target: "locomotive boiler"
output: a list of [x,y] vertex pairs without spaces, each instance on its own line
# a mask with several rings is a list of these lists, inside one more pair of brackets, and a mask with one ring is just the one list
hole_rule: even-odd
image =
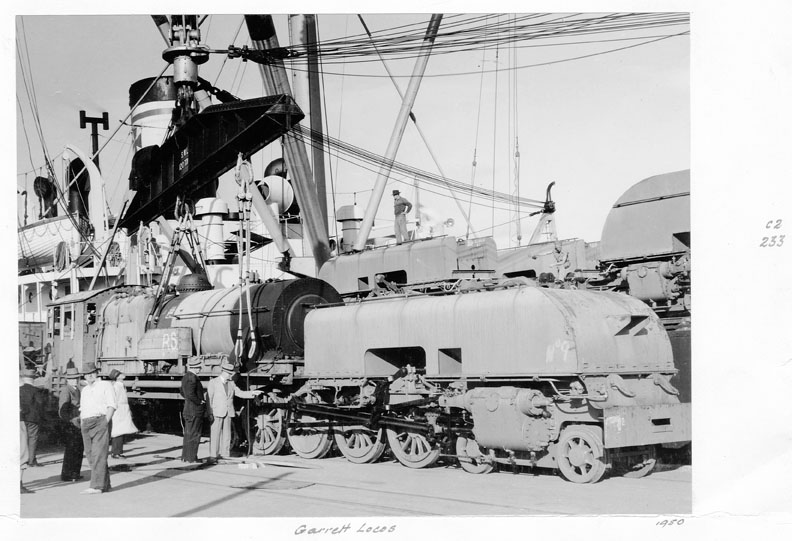
[[[266,360],[267,368],[258,370],[257,374],[292,376],[296,359],[301,364],[304,343],[303,324],[306,312],[314,305],[342,301],[339,295],[332,287],[322,281],[310,278],[252,283],[241,288],[213,289],[202,275],[185,275],[172,293],[166,294],[158,303],[152,289],[142,289],[133,293],[122,291],[112,295],[101,307],[101,322],[97,331],[97,359],[109,370],[115,368],[138,376],[138,387],[145,388],[140,379],[167,375],[179,376],[183,375],[186,357],[197,356],[203,361],[204,369],[210,374],[218,371],[222,360],[229,358],[245,372],[256,370],[258,361]],[[285,366],[278,366],[278,361],[285,361]],[[179,398],[175,391],[170,398]]]

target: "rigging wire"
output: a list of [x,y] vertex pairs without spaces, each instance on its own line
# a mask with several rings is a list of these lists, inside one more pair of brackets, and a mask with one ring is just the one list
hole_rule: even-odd
[[[35,173],[37,169],[34,164],[32,153],[32,149],[28,133],[26,124],[22,122],[23,133],[28,153],[30,164],[33,169],[24,173],[26,178],[28,173]],[[24,115],[21,103],[17,94],[16,100],[20,115],[20,119],[22,119]]]
[[[225,56],[216,76],[212,86],[217,86],[218,81],[229,58],[228,56]],[[233,44],[235,44],[244,24],[244,18],[242,18],[231,42]]]
[[[690,31],[685,31],[679,33],[657,36],[637,44],[605,50],[605,51],[548,61],[517,66],[509,69],[520,70],[541,67],[580,60],[618,52],[634,48],[659,42],[670,38],[674,38],[689,35]],[[428,74],[424,74],[424,78],[434,78],[476,75],[480,73],[479,71],[468,71],[466,72],[453,72]],[[326,75],[340,76],[362,78],[384,78],[389,76],[378,74],[347,73],[329,72],[325,71]],[[410,77],[410,75],[403,75],[393,74],[392,77],[401,78]],[[292,67],[292,69],[298,72],[300,68]],[[495,70],[488,70],[484,73],[491,73]],[[632,39],[641,39],[639,38],[629,38]],[[616,41],[625,41],[623,40],[613,40]]]
[[[535,22],[531,19],[527,24],[516,24],[528,21],[525,16],[516,18],[510,23],[497,22],[449,31],[447,25],[438,32],[435,55],[497,47],[510,42],[519,42],[633,31],[688,24],[690,17],[686,14],[632,14],[628,13],[581,18],[565,15],[549,21]],[[317,54],[326,57],[325,65],[333,64],[331,59],[340,57],[356,62],[374,62],[374,46],[362,36],[358,39],[325,42],[317,48]],[[383,55],[403,59],[415,57],[419,52],[421,37],[419,32],[378,35],[376,45]],[[305,62],[305,46],[294,46],[289,49],[288,62],[295,66]]]
[[[514,166],[513,195],[517,200],[520,196],[520,164],[519,141],[519,110],[518,75],[515,70],[509,70],[509,77],[511,80],[511,104],[513,115],[513,130],[510,134],[514,137],[514,156],[513,154]],[[521,230],[520,216],[517,205],[514,205],[514,213],[513,218],[515,230],[514,236],[518,246],[521,244],[522,235]],[[511,45],[510,58],[511,66],[516,65],[516,47],[513,42]],[[512,120],[512,116],[509,116],[510,124]]]
[[496,47],[495,52],[494,93],[493,105],[494,109],[493,114],[493,145],[492,168],[492,202],[491,219],[492,227],[494,230],[495,224],[495,198],[497,154],[497,136],[498,102],[499,48]]
[[[454,191],[473,195],[481,199],[490,200],[494,198],[498,202],[510,204],[514,199],[511,194],[496,192],[483,188],[478,188],[465,183],[435,174],[395,161],[392,165],[392,170],[409,177],[418,177],[423,182]],[[323,133],[329,148],[337,152],[336,158],[376,173],[385,162],[384,157],[351,144],[339,140]],[[312,129],[298,125],[293,128],[296,133],[301,135],[308,145],[312,144],[310,136]],[[544,201],[522,198],[516,201],[522,206],[537,208],[543,208]]]
[[[475,135],[470,185],[471,187],[471,191],[468,203],[468,215],[470,215],[472,208],[472,202],[473,194],[472,189],[475,184],[475,175],[476,177],[478,139],[479,135],[481,116],[483,90],[484,72],[484,68],[486,57],[486,51],[482,51],[481,68],[481,73],[479,85],[479,93],[477,111],[477,115]],[[470,227],[468,225],[465,237],[468,241],[470,233]]]

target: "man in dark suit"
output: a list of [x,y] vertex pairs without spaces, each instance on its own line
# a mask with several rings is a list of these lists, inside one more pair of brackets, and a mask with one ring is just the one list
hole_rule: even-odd
[[46,398],[44,390],[33,385],[33,381],[35,377],[35,371],[28,369],[23,369],[20,374],[20,397],[21,419],[26,425],[28,437],[28,445],[29,455],[28,466],[33,467],[40,466],[36,458],[36,453],[40,427],[44,420],[44,413]]
[[79,371],[73,367],[68,367],[65,372],[66,384],[61,389],[59,396],[59,416],[64,422],[63,436],[65,445],[61,475],[63,481],[75,482],[82,478],[81,470],[84,448],[81,429],[79,406],[80,402]]
[[198,375],[202,366],[202,360],[197,357],[191,357],[188,362],[187,369],[182,379],[180,393],[184,398],[184,403],[182,415],[184,420],[183,447],[181,460],[187,463],[199,463],[197,455],[202,429],[206,405],[205,406],[204,390]]

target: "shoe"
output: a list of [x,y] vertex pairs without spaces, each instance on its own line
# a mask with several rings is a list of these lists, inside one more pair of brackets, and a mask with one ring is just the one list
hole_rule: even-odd
[[81,490],[81,494],[101,494],[103,491],[101,489],[89,488],[82,491]]
[[110,454],[111,458],[118,459],[122,456],[120,455],[114,454]]
[[42,467],[42,465],[36,461],[32,462],[29,462],[28,465],[30,467]]
[[20,493],[23,494],[30,494],[35,493],[35,492],[23,486],[21,486],[21,490]]
[[76,482],[79,480],[83,479],[83,476],[80,475],[75,477],[61,476],[61,480],[65,482]]

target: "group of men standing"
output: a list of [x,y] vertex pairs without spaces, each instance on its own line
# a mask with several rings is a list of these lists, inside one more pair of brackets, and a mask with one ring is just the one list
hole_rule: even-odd
[[[64,453],[61,472],[61,481],[75,482],[81,479],[83,456],[87,458],[91,471],[90,485],[82,494],[99,494],[111,490],[108,466],[108,457],[110,450],[111,428],[115,422],[114,436],[122,443],[124,434],[136,432],[126,405],[126,393],[122,384],[120,392],[114,384],[99,377],[99,370],[95,363],[84,363],[82,373],[74,367],[68,367],[63,375],[66,383],[60,390],[58,404],[58,416],[63,423],[61,432],[64,445]],[[35,374],[29,370],[22,370],[20,378],[20,425],[23,435],[21,439],[21,469],[31,466],[37,466],[36,451],[39,427],[43,422],[47,399],[46,391],[32,385]],[[114,369],[110,379],[117,379],[122,374]],[[32,492],[21,484],[22,493]],[[85,385],[80,386],[80,378],[85,379]],[[123,415],[118,417],[119,406]]]
[[[121,457],[119,439],[130,430],[137,431],[128,415],[126,393],[122,384],[123,375],[116,370],[109,374],[110,381],[100,378],[96,363],[86,362],[80,372],[74,367],[67,368],[63,375],[66,383],[59,392],[58,415],[63,422],[61,434],[65,446],[60,479],[73,483],[83,478],[81,472],[84,455],[88,461],[91,469],[90,486],[81,492],[85,494],[99,494],[111,490],[108,460],[111,436],[120,431],[121,435],[113,438],[113,457]],[[239,388],[234,380],[238,373],[234,365],[226,361],[222,363],[220,374],[209,381],[205,390],[198,376],[202,366],[201,358],[191,357],[181,383],[181,393],[184,398],[183,412],[184,430],[182,461],[192,464],[199,463],[197,456],[204,420],[211,422],[209,463],[230,457],[232,423],[237,414],[234,405],[234,397],[251,399],[261,394],[260,390],[246,391]],[[20,470],[39,465],[36,459],[38,437],[44,418],[47,400],[46,391],[33,385],[35,371],[23,370],[20,374]],[[21,493],[32,493],[21,481]],[[124,419],[119,418],[118,413],[124,413]],[[86,385],[79,385],[82,377]],[[112,430],[114,424],[118,430]]]
[[209,381],[205,393],[198,375],[203,367],[200,358],[192,357],[188,362],[187,369],[181,383],[181,395],[185,398],[182,413],[184,421],[183,446],[181,460],[189,464],[199,464],[197,453],[205,417],[211,424],[209,462],[215,462],[220,459],[230,457],[231,437],[233,418],[237,416],[234,404],[234,397],[252,399],[263,392],[259,390],[246,391],[239,388],[233,379],[237,373],[235,366],[227,361],[222,363],[220,374]]

